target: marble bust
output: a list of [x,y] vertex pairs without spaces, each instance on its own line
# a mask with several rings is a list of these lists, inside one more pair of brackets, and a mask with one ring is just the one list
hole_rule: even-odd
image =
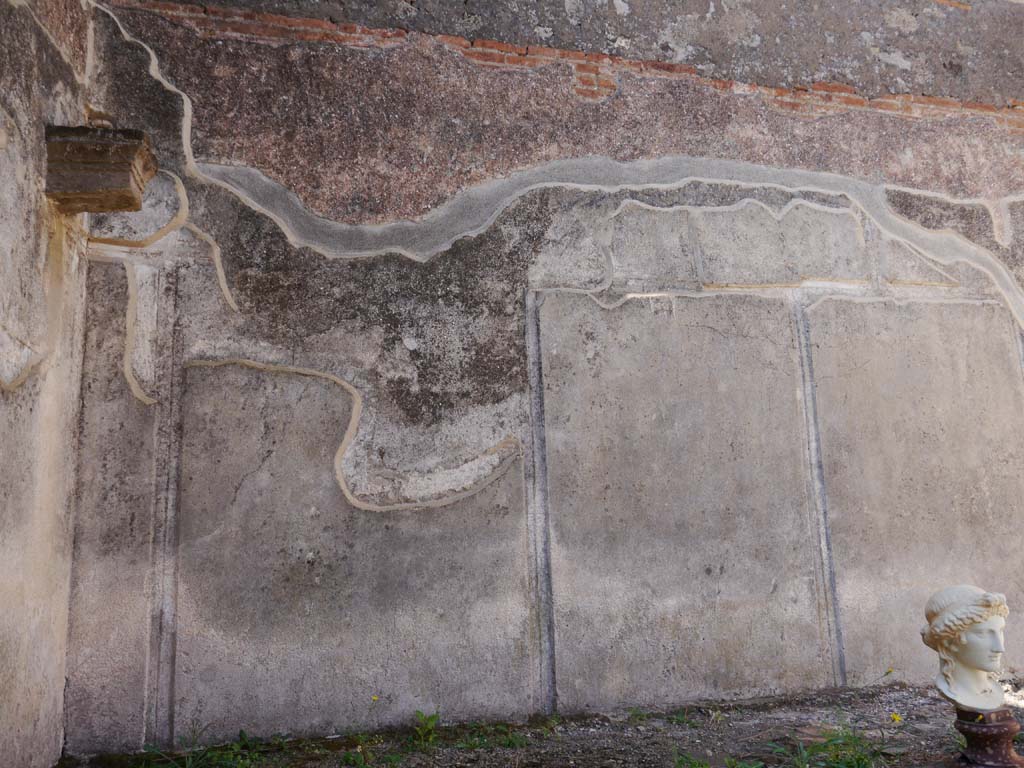
[[925,609],[927,624],[920,630],[924,643],[939,654],[940,669],[934,681],[942,695],[962,709],[984,712],[1004,707],[1004,695],[998,680],[1004,649],[1004,630],[1008,609],[1004,595],[985,591],[975,586],[961,585],[943,589],[930,596]]

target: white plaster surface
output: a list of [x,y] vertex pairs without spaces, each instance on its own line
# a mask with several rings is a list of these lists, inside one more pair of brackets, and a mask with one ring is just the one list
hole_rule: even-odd
[[533,710],[536,649],[532,639],[526,532],[522,522],[522,480],[511,472],[469,499],[443,509],[382,514],[348,507],[331,470],[336,441],[349,419],[349,403],[330,382],[282,373],[268,373],[237,366],[189,368],[184,402],[175,706],[179,724],[195,719],[210,726],[209,738],[231,737],[241,728],[258,734],[286,725],[291,733],[319,733],[408,722],[416,709],[444,712],[446,717],[518,717]]
[[547,295],[541,313],[558,700],[565,711],[641,705],[666,705],[686,700],[790,692],[829,684],[832,670],[824,622],[819,621],[818,545],[809,486],[800,391],[800,364],[792,315],[786,302],[758,297],[635,299],[608,311],[582,295]]
[[[933,677],[935,660],[917,642],[922,607],[935,589],[949,583],[997,584],[1012,605],[1024,604],[1024,580],[1017,565],[1020,556],[1019,527],[1024,497],[1024,454],[1019,437],[1024,429],[1024,395],[1018,330],[1004,307],[997,303],[852,302],[838,299],[822,301],[808,312],[820,424],[824,477],[849,680],[855,684],[870,684],[891,667],[899,678],[924,681]],[[1012,672],[1024,662],[1024,635],[1011,629],[1007,635],[1006,667]]]

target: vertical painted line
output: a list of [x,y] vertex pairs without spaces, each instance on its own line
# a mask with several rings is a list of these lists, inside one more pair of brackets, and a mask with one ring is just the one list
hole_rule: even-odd
[[804,308],[797,297],[793,304],[793,313],[797,334],[800,357],[805,420],[806,424],[809,466],[812,478],[817,516],[822,575],[826,590],[825,614],[828,622],[829,638],[832,651],[833,679],[837,686],[847,686],[846,660],[837,590],[821,444],[809,324]]
[[182,428],[180,405],[183,370],[180,328],[177,319],[177,271],[165,273],[165,300],[161,301],[161,308],[171,315],[162,325],[171,329],[167,342],[170,347],[167,366],[163,374],[167,383],[167,396],[161,401],[154,438],[154,524],[151,548],[152,584],[150,615],[150,659],[147,672],[146,741],[164,747],[174,746],[174,693],[176,636],[178,525],[177,516]]
[[533,558],[540,643],[540,698],[543,711],[549,714],[557,711],[557,699],[553,597],[550,550],[550,525],[549,512],[541,338],[540,333],[540,307],[543,302],[543,296],[534,291],[526,290],[526,342],[530,393],[532,441],[532,484],[528,498],[527,518]]
[[1017,361],[1021,368],[1022,376],[1024,376],[1024,334],[1021,330],[1016,321],[1012,316],[1010,318],[1011,332],[1016,340],[1017,345],[1018,359]]

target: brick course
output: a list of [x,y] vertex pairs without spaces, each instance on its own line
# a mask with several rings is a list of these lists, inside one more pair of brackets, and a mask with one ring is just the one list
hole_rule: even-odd
[[891,113],[913,118],[940,118],[967,114],[992,116],[995,123],[1013,132],[1024,132],[1024,102],[1012,100],[1006,108],[978,102],[963,102],[925,95],[893,94],[868,100],[847,83],[817,82],[805,87],[783,88],[702,77],[692,65],[658,61],[627,59],[622,57],[537,46],[524,47],[493,40],[470,40],[461,36],[412,33],[399,29],[375,29],[320,19],[300,18],[219,6],[201,6],[153,0],[120,0],[119,6],[150,11],[187,26],[206,38],[238,38],[265,43],[320,42],[360,48],[388,48],[404,44],[412,37],[432,38],[474,64],[517,71],[546,66],[571,65],[566,71],[573,79],[573,90],[581,99],[600,101],[613,97],[621,85],[619,76],[685,78],[720,91],[761,96],[769,106],[810,116],[843,110],[862,109]]

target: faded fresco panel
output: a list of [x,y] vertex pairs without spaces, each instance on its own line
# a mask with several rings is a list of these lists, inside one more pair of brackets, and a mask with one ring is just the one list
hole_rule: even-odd
[[799,356],[791,310],[785,301],[748,296],[632,300],[613,310],[603,309],[587,296],[554,293],[545,297],[540,314],[550,499],[551,552],[559,707],[566,712],[631,705],[665,705],[705,697],[732,697],[789,692],[832,684],[832,669],[824,623],[819,619],[818,542],[809,487]]
[[528,550],[520,464],[477,495],[446,507],[397,512],[366,512],[347,505],[335,479],[332,461],[349,420],[350,399],[338,385],[322,379],[229,366],[189,369],[183,410],[184,431],[180,507],[179,607],[176,668],[176,722],[179,733],[192,720],[210,726],[204,737],[212,739],[235,736],[240,728],[255,734],[320,734],[409,722],[417,709],[456,718],[506,718],[524,715],[534,708],[537,626],[529,605]]

